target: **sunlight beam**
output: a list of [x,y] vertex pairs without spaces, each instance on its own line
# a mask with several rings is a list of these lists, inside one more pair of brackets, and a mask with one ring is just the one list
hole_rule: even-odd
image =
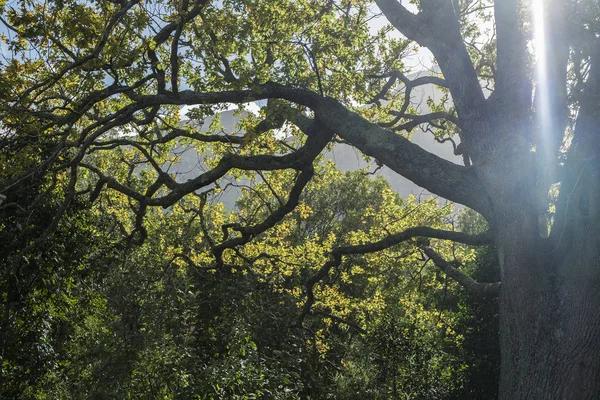
[[541,237],[548,238],[551,228],[548,211],[548,193],[545,184],[549,177],[551,166],[548,164],[551,159],[552,148],[551,131],[552,130],[551,123],[552,119],[550,113],[548,72],[547,57],[544,4],[544,0],[532,0],[531,6],[532,8],[533,30],[534,36],[533,46],[535,54],[535,61],[536,65],[535,74],[535,95],[534,100],[536,129],[535,136],[538,139],[536,144],[539,149],[540,172],[543,178],[537,183],[542,187],[538,188],[539,204],[540,208],[538,216],[539,231]]
[[532,10],[534,33],[534,45],[536,68],[536,74],[535,79],[536,83],[535,96],[536,118],[542,143],[538,143],[542,148],[549,145],[549,140],[548,136],[550,131],[549,123],[550,117],[549,113],[548,86],[545,27],[544,8],[544,0],[532,0]]

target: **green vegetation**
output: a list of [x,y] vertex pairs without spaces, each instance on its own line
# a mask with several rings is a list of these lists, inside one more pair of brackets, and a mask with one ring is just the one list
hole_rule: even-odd
[[[526,2],[518,0],[221,0],[13,0],[0,3],[0,397],[10,399],[98,398],[303,399],[339,398],[454,399],[591,399],[600,398],[600,302],[598,256],[600,245],[600,38],[600,6],[592,0]],[[340,142],[355,147],[375,166],[388,168],[432,193],[429,197],[401,199],[370,171],[340,172],[322,155]],[[446,161],[407,140],[417,127],[453,147],[462,164]],[[184,181],[177,168],[183,151],[198,155],[198,165]],[[218,199],[231,188],[241,192],[236,207],[227,210]],[[234,128],[222,126],[218,112],[233,108],[238,119]],[[432,55],[428,74],[413,60]],[[423,86],[435,87],[436,96],[422,96]]]
[[[452,204],[439,208],[437,200],[400,199],[381,178],[373,179],[363,171],[341,174],[330,163],[318,168],[298,207],[274,228],[229,257],[225,269],[211,264],[209,243],[223,235],[220,226],[235,220],[250,223],[264,219],[269,209],[262,200],[274,186],[264,183],[282,178],[274,174],[242,194],[236,213],[194,197],[167,211],[152,209],[146,220],[147,237],[141,245],[126,242],[117,214],[122,214],[120,196],[108,191],[93,206],[82,204],[69,217],[65,217],[44,248],[28,259],[28,269],[12,279],[13,295],[3,300],[11,315],[3,330],[3,398],[12,398],[250,398],[393,398],[452,399],[467,395],[472,366],[467,342],[473,315],[468,298],[424,259],[416,242],[403,244],[372,255],[348,257],[323,283],[314,288],[316,300],[309,313],[304,313],[303,283],[321,265],[331,247],[372,241],[384,236],[386,228],[395,230],[426,223],[445,228],[452,218]],[[452,252],[458,261],[474,262],[474,253],[462,248],[443,247],[440,242],[439,252]],[[475,336],[494,347],[496,336]],[[65,249],[48,260],[48,248]],[[489,386],[487,395],[494,395],[496,386]]]

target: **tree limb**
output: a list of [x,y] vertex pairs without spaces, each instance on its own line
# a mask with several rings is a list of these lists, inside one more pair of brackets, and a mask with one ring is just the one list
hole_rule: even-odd
[[282,98],[310,108],[328,130],[332,131],[367,155],[375,158],[396,172],[431,192],[450,200],[467,206],[485,214],[488,209],[488,199],[478,178],[473,170],[443,159],[423,149],[405,138],[366,120],[331,97],[324,97],[308,90],[289,87],[271,82],[246,90],[198,93],[191,90],[181,91],[176,94],[167,92],[154,95],[143,95],[129,94],[140,108],[141,104],[148,107],[157,104],[173,104],[182,105],[213,104],[227,102],[238,103],[273,98]]
[[225,249],[232,248],[248,243],[251,239],[276,225],[280,221],[288,214],[295,209],[299,202],[300,196],[303,190],[312,178],[314,173],[311,160],[303,171],[299,174],[291,191],[287,202],[275,210],[263,221],[256,225],[247,227],[239,226],[233,228],[242,234],[242,236],[226,240],[220,244],[215,246],[212,250],[218,265],[223,265],[222,253]]
[[[426,114],[406,114],[393,111],[389,113],[396,116],[392,121],[380,124],[383,127],[388,127],[392,130],[397,131],[403,131],[410,132],[419,125],[432,122],[436,120],[447,120],[455,124],[459,124],[455,116],[447,112],[443,111]],[[400,125],[395,125],[402,119],[408,119],[411,120]]]
[[428,246],[422,246],[422,248],[425,253],[434,263],[441,270],[448,276],[457,282],[472,294],[479,296],[496,297],[499,295],[501,283],[500,282],[488,283],[480,283],[461,271],[452,266],[445,260],[432,248]]
[[188,194],[207,186],[213,183],[228,173],[231,169],[254,170],[304,169],[307,163],[311,163],[327,144],[332,137],[325,134],[318,134],[309,132],[309,137],[305,145],[295,152],[280,156],[267,155],[243,156],[229,153],[223,156],[215,168],[203,173],[192,179],[182,183],[168,182],[172,191],[161,197],[149,197],[121,183],[112,177],[105,176],[98,168],[86,163],[79,163],[79,165],[95,173],[103,184],[110,188],[118,191],[148,206],[159,206],[165,208],[170,206]]
[[345,246],[334,248],[331,252],[331,257],[315,274],[308,279],[305,285],[307,298],[297,324],[300,326],[304,318],[310,312],[311,308],[315,301],[314,290],[314,286],[328,275],[331,269],[338,267],[341,264],[343,256],[354,254],[366,254],[380,251],[394,246],[411,239],[419,237],[426,238],[432,238],[452,241],[477,246],[491,244],[492,240],[491,233],[487,231],[483,233],[475,235],[471,235],[461,232],[441,230],[425,226],[409,228],[402,232],[390,235],[380,241],[359,245]]
[[503,0],[494,2],[494,12],[497,37],[497,70],[494,93],[491,98],[501,103],[503,112],[508,108],[519,113],[528,112],[531,105],[531,82],[529,74],[528,59],[523,54],[527,54],[526,41],[520,22],[519,11],[522,6],[522,0]]
[[406,37],[431,50],[439,65],[452,95],[460,119],[470,119],[477,118],[485,99],[476,72],[462,39],[459,23],[454,12],[451,2],[444,0],[435,0],[427,2],[427,7],[418,14],[412,14],[396,0],[375,0],[378,6],[393,26]]

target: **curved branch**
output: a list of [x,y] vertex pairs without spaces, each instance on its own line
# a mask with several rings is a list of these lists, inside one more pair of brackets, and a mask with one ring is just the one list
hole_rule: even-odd
[[476,246],[483,245],[487,245],[492,243],[492,237],[489,231],[475,235],[471,235],[461,232],[441,230],[425,226],[421,226],[406,229],[405,231],[388,236],[380,241],[359,245],[337,247],[332,250],[330,259],[311,277],[306,281],[306,293],[307,299],[297,323],[300,326],[304,318],[310,311],[315,299],[313,288],[316,284],[327,276],[330,270],[337,267],[341,264],[343,256],[354,254],[365,254],[377,252],[394,246],[411,239],[420,237],[447,240]]
[[381,100],[384,100],[389,90],[393,87],[397,80],[400,80],[405,86],[405,101],[402,107],[402,112],[406,111],[410,102],[410,95],[413,88],[424,85],[431,84],[444,87],[448,87],[447,82],[442,78],[431,76],[420,76],[413,80],[410,79],[404,74],[398,70],[382,75],[372,76],[374,78],[389,78],[388,80],[379,93],[371,100],[367,103],[375,103],[379,104]]
[[332,251],[341,255],[356,254],[365,254],[380,251],[391,247],[410,239],[417,237],[423,237],[444,240],[448,240],[474,246],[480,246],[492,244],[492,234],[488,231],[475,235],[470,235],[462,232],[441,230],[425,226],[407,228],[405,231],[391,235],[379,241],[361,245],[340,247]]
[[184,128],[172,127],[169,133],[157,139],[148,142],[147,145],[153,145],[165,143],[180,138],[184,137],[207,143],[217,142],[229,144],[242,144],[245,136],[236,136],[225,134],[205,134],[189,129],[189,127]]
[[450,265],[450,263],[445,260],[432,248],[428,246],[422,246],[423,250],[428,257],[432,260],[437,267],[443,271],[448,276],[457,282],[472,294],[479,296],[495,297],[499,296],[501,284],[500,282],[488,283],[481,283],[476,281],[466,274]]
[[481,108],[486,102],[475,69],[462,39],[460,31],[460,25],[457,19],[451,1],[429,1],[423,4],[424,11],[417,14],[412,14],[396,0],[375,0],[378,6],[393,26],[406,37],[431,50],[438,63],[450,90],[460,119],[467,119],[478,118]]
[[182,105],[213,104],[225,102],[239,103],[272,98],[281,98],[310,108],[325,127],[367,155],[375,158],[396,172],[431,192],[450,200],[467,206],[485,214],[489,207],[485,191],[474,171],[441,158],[423,149],[405,138],[368,121],[333,98],[321,96],[309,90],[288,87],[273,82],[269,82],[246,90],[198,93],[190,90],[182,91],[177,94],[171,93],[162,93],[154,95],[143,95],[129,94],[136,104],[149,107],[155,104],[173,104]]
[[148,206],[158,206],[167,208],[188,194],[194,192],[215,182],[233,169],[250,170],[304,169],[307,163],[311,163],[327,144],[331,137],[310,133],[305,145],[295,152],[281,156],[264,155],[248,156],[242,156],[234,154],[227,154],[223,156],[215,168],[199,175],[195,178],[183,183],[170,183],[171,191],[164,196],[156,198],[147,196],[121,183],[114,178],[104,175],[98,168],[86,163],[78,163],[82,167],[87,168],[98,176],[101,182],[109,188],[116,190]]
[[241,233],[241,236],[227,240],[216,246],[212,250],[218,265],[223,265],[222,253],[226,249],[231,249],[247,243],[256,236],[275,226],[280,221],[288,214],[295,209],[299,202],[300,196],[303,190],[314,175],[314,170],[310,161],[305,169],[299,174],[291,191],[287,202],[274,211],[262,222],[256,225],[247,227],[238,226],[234,226],[233,229]]
[[[448,120],[458,126],[458,121],[455,116],[448,112],[443,111],[426,114],[407,114],[393,111],[389,113],[396,116],[393,121],[379,124],[383,127],[388,127],[395,131],[405,131],[410,132],[418,126],[422,124],[429,123],[439,119]],[[411,119],[409,121],[397,126],[395,125],[402,119]]]

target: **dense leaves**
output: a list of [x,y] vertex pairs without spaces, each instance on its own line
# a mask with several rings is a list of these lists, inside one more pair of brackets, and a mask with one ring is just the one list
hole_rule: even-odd
[[146,239],[142,245],[127,243],[116,215],[122,212],[118,196],[104,196],[90,212],[81,210],[63,221],[47,243],[50,248],[68,247],[51,259],[46,252],[28,260],[27,272],[37,267],[37,276],[11,280],[10,297],[2,299],[10,312],[3,329],[3,398],[111,397],[200,398],[384,398],[406,396],[413,398],[449,398],[465,388],[469,367],[458,322],[470,314],[449,303],[448,282],[440,278],[435,267],[426,263],[413,243],[367,257],[353,257],[343,264],[315,291],[318,299],[309,315],[303,315],[302,282],[322,261],[326,250],[346,240],[365,241],[382,236],[381,229],[396,229],[425,222],[443,225],[452,212],[451,205],[439,209],[436,200],[399,199],[382,179],[373,179],[363,171],[342,174],[329,165],[322,166],[302,198],[302,204],[272,232],[262,236],[238,254],[228,255],[228,269],[218,269],[210,262],[208,237],[218,237],[224,221],[260,219],[267,207],[258,200],[269,189],[265,179],[243,194],[234,213],[219,206],[205,206],[202,216],[188,211],[203,204],[200,199],[148,215]]
[[[499,398],[599,397],[598,331],[597,250],[600,246],[598,103],[600,90],[599,11],[597,2],[545,0],[542,11],[516,0],[423,0],[419,1],[369,0],[118,0],[0,1],[0,285],[1,393],[4,398],[416,398],[420,399],[493,398],[500,381]],[[357,148],[373,168],[388,168],[429,191],[403,200],[369,169],[342,174],[323,155],[340,143]],[[416,128],[429,133],[439,142],[450,142],[463,163],[447,161],[407,140]],[[498,345],[504,357],[499,380]],[[222,197],[237,198],[225,206]]]

